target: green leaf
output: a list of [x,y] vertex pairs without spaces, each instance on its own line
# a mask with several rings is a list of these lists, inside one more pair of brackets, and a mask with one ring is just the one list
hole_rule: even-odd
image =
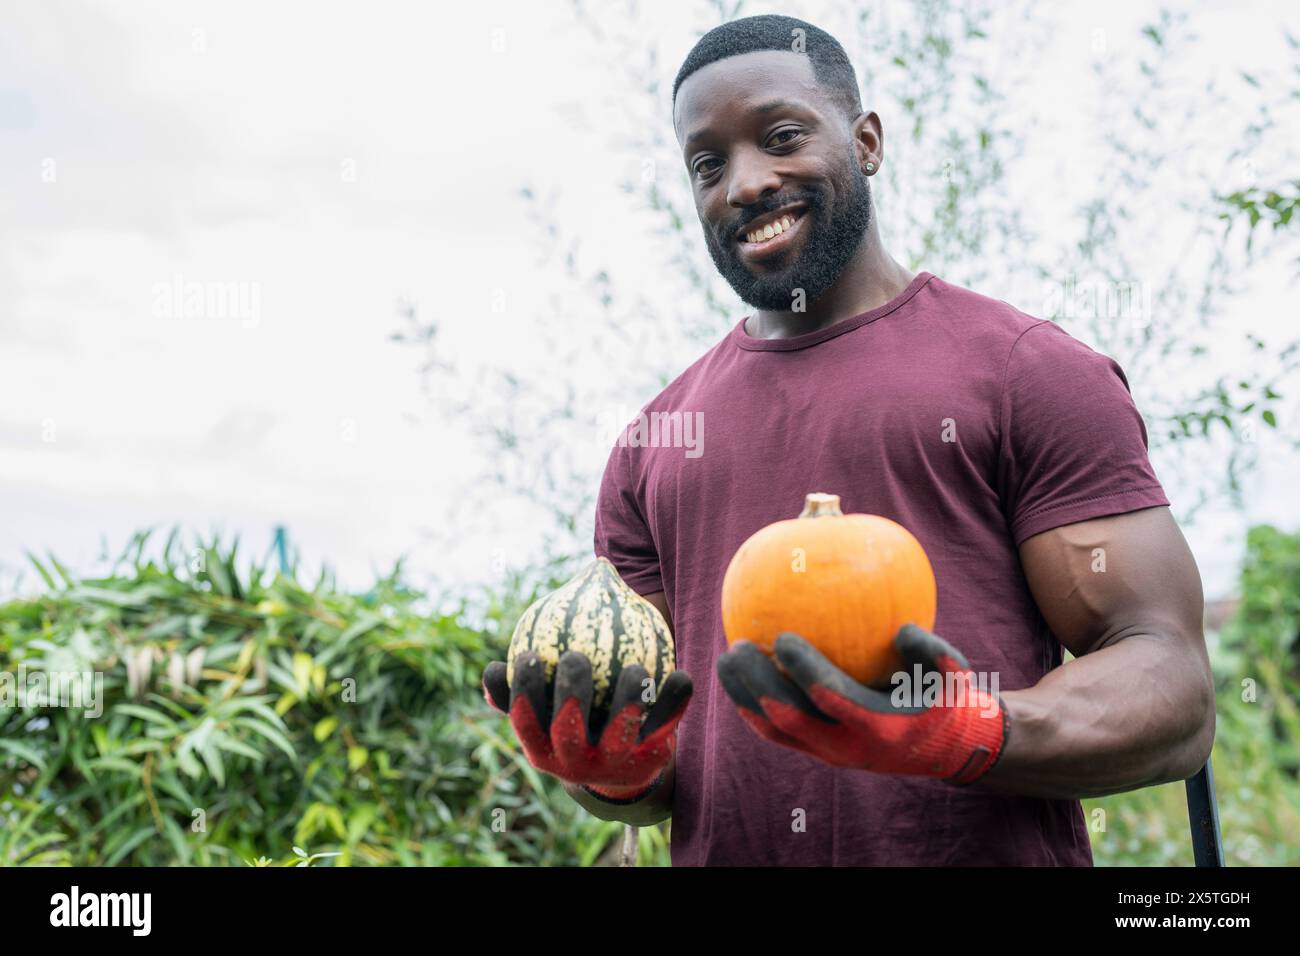
[[317,742],[322,742],[332,734],[337,727],[338,721],[336,717],[330,716],[319,720],[313,729],[313,736]]
[[41,771],[45,770],[47,764],[45,759],[39,750],[25,743],[16,740],[0,738],[0,751],[6,751],[13,754]]
[[117,591],[106,588],[89,586],[84,583],[70,590],[71,600],[101,603],[120,608],[147,608],[151,600],[166,596],[166,592],[158,588],[146,585],[127,591]]
[[365,747],[359,746],[348,747],[348,761],[349,769],[354,772],[358,770],[366,764],[368,757],[368,751]]
[[35,568],[40,576],[51,591],[56,590],[56,586],[53,578],[41,563],[37,557],[28,550],[25,553],[29,561]]
[[203,775],[203,768],[195,758],[191,747],[183,745],[177,752],[177,761],[182,771],[194,779],[200,779]]
[[[324,816],[331,829],[338,838],[342,839],[346,838],[346,829],[341,812],[336,806],[329,806],[324,809]],[[324,856],[328,854],[316,854],[319,856]]]
[[178,614],[169,616],[155,623],[141,633],[141,638],[147,640],[156,640],[185,634],[188,623],[188,616],[184,614]]
[[366,803],[354,809],[348,819],[346,838],[349,844],[354,844],[360,841],[369,830],[377,815],[377,808],[374,804]]
[[204,568],[203,575],[211,583],[214,593],[229,597],[232,592],[231,583],[227,575],[223,559],[219,553],[213,548],[209,547],[204,550]]
[[170,816],[163,817],[164,833],[176,857],[175,862],[181,865],[189,865],[192,855],[186,839],[185,833],[177,822]]
[[225,779],[224,766],[219,753],[211,740],[205,740],[201,745],[195,746],[218,785],[224,787]]
[[143,770],[139,764],[124,758],[113,756],[107,756],[90,761],[90,765],[97,770],[115,770],[128,775],[138,780],[142,775]]
[[152,709],[137,705],[123,703],[113,708],[113,713],[124,713],[162,726],[175,733],[180,733],[181,729],[176,723],[164,714]]
[[382,618],[374,616],[366,616],[349,627],[323,651],[315,658],[320,665],[326,665],[339,655],[348,649],[349,642],[366,634],[385,623]]
[[114,866],[145,841],[156,833],[152,825],[135,830],[126,840],[120,842],[116,849],[111,852],[104,862],[105,866],[110,867]]
[[297,755],[292,745],[286,737],[277,729],[264,721],[254,718],[243,717],[238,720],[239,724],[251,728],[281,749],[293,761],[297,762]]
[[306,697],[310,689],[314,662],[312,656],[302,652],[298,652],[293,655],[292,664],[293,677],[299,697]]
[[64,565],[60,563],[53,553],[46,551],[47,558],[63,580],[68,588],[75,586],[76,581]]
[[265,761],[265,755],[261,752],[247,744],[226,734],[222,734],[214,738],[214,743],[219,749],[247,757],[257,763]]

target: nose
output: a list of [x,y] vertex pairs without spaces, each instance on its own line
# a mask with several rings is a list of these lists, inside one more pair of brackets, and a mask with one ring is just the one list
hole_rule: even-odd
[[780,191],[782,181],[773,168],[771,157],[758,150],[740,150],[730,161],[727,201],[734,208],[741,208],[753,205],[766,195]]

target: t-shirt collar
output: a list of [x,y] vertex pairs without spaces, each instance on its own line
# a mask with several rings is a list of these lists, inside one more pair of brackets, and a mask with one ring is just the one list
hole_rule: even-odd
[[732,331],[732,339],[739,348],[752,351],[787,351],[807,348],[861,327],[894,311],[906,304],[934,275],[922,270],[897,297],[881,306],[815,331],[795,336],[771,339],[754,338],[745,332],[745,323],[750,316],[743,317]]

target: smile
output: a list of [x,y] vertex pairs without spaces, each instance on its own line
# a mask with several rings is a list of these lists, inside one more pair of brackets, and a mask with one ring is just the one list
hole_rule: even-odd
[[790,245],[796,235],[800,232],[806,210],[802,207],[762,218],[738,236],[737,243],[743,257],[749,260],[765,259],[775,255]]

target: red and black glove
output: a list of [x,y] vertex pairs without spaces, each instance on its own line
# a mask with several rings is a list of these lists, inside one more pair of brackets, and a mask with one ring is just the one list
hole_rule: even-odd
[[647,670],[639,665],[623,667],[612,693],[607,719],[592,720],[593,681],[590,660],[578,651],[566,651],[560,658],[555,669],[553,693],[545,677],[544,664],[530,651],[516,658],[513,684],[507,685],[505,662],[493,661],[485,670],[482,682],[486,701],[497,710],[508,715],[527,758],[535,768],[583,788],[609,803],[632,803],[649,795],[659,784],[676,747],[675,730],[692,695],[692,682],[686,673],[677,670],[667,676],[652,701],[643,699]]
[[[775,661],[750,641],[739,641],[718,659],[717,670],[721,683],[747,722],[762,738],[812,754],[835,766],[858,768],[876,772],[936,777],[954,784],[971,784],[990,770],[1003,752],[1009,728],[1008,716],[998,697],[978,687],[966,657],[940,637],[909,623],[898,631],[894,643],[905,662],[908,681],[914,681],[919,663],[922,675],[937,672],[903,701],[896,705],[889,690],[874,690],[853,680],[804,639],[792,632],[780,635],[774,645]],[[938,700],[926,706],[925,686],[935,681]]]

